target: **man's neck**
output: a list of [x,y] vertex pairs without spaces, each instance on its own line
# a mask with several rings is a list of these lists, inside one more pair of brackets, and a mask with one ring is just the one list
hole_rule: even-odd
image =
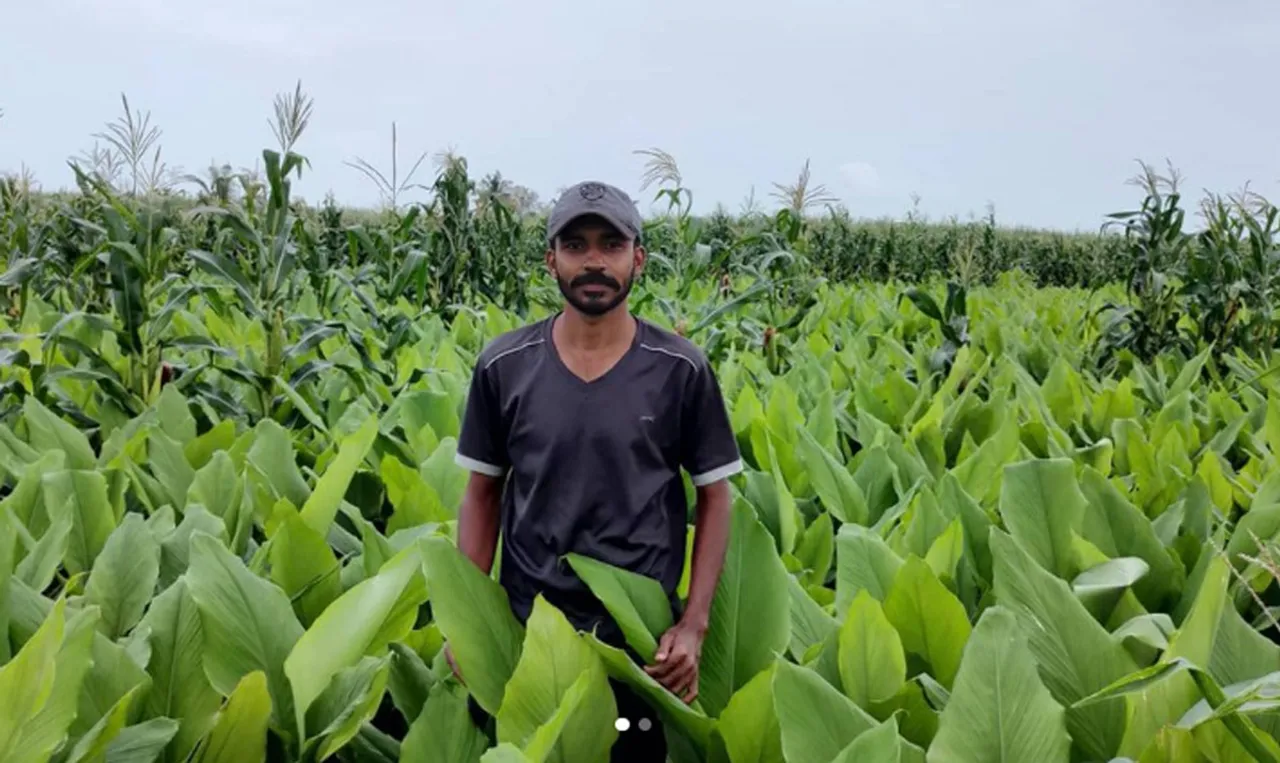
[[605,315],[587,317],[567,304],[555,326],[559,344],[578,351],[593,352],[630,344],[637,329],[636,322],[624,303]]

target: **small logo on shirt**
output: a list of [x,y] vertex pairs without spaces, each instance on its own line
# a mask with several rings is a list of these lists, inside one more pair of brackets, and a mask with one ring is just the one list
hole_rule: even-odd
[[648,415],[642,415],[639,419],[643,422],[649,422],[651,423],[655,421],[654,416]]

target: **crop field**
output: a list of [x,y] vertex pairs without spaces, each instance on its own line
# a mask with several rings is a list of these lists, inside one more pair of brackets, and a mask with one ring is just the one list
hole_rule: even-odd
[[[524,626],[509,613],[504,591],[456,550],[453,533],[466,474],[452,462],[472,363],[489,338],[558,308],[559,293],[542,270],[539,213],[516,207],[499,176],[473,180],[458,156],[440,163],[428,201],[364,214],[293,202],[290,185],[304,165],[296,153],[268,150],[262,174],[213,177],[191,194],[147,193],[82,170],[77,193],[36,194],[10,178],[0,192],[0,763],[107,762],[603,763],[618,734],[609,677],[632,685],[663,714],[673,761],[735,763],[998,763],[1280,761],[1280,379],[1275,363],[1280,256],[1276,208],[1250,196],[1204,200],[1201,230],[1190,231],[1186,201],[1154,173],[1108,233],[1068,235],[999,229],[990,223],[863,223],[808,207],[803,190],[777,212],[693,217],[673,174],[660,180],[671,213],[650,220],[651,261],[631,300],[635,311],[696,341],[714,362],[748,470],[733,479],[732,535],[703,653],[699,697],[688,706],[541,599]],[[621,622],[630,646],[649,656],[670,619],[657,582],[575,556],[570,563]],[[448,640],[467,683],[455,680],[440,650]],[[468,699],[493,717],[477,726]]]

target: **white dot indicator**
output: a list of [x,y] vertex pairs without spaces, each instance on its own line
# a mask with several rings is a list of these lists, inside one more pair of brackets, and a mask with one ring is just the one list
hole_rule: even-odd
[[630,721],[626,718],[620,717],[615,720],[615,727],[618,731],[623,732],[627,731],[630,726]]

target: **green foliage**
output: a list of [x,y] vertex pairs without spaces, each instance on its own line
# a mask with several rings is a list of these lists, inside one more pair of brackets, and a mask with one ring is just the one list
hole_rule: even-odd
[[[315,211],[291,198],[291,183],[307,162],[292,149],[309,108],[281,101],[281,151],[264,151],[264,178],[218,174],[195,205],[170,193],[126,194],[100,172],[78,172],[80,194],[53,198],[0,184],[0,285],[0,697],[0,761],[81,761],[604,761],[617,737],[608,680],[629,685],[661,715],[675,759],[743,763],[864,760],[1280,760],[1277,547],[1280,543],[1280,382],[1274,373],[1277,211],[1266,203],[1207,201],[1205,230],[1188,233],[1179,195],[1148,175],[1142,209],[1118,216],[1124,235],[1070,236],[999,230],[990,216],[977,224],[855,223],[842,213],[806,214],[824,195],[803,173],[776,214],[691,216],[692,194],[661,151],[650,177],[669,213],[645,225],[651,265],[634,292],[634,310],[703,347],[719,377],[747,472],[732,479],[732,532],[703,650],[698,699],[687,705],[648,676],[628,653],[581,632],[541,598],[528,624],[514,619],[502,588],[457,551],[455,526],[466,475],[453,464],[471,365],[494,336],[558,308],[560,296],[542,268],[542,219],[498,175],[475,181],[460,156],[440,162],[430,199],[359,217],[330,203]],[[646,658],[672,620],[657,582],[572,553],[565,561],[618,618],[629,647]],[[459,682],[442,655],[446,640],[463,676]]]
[[[341,358],[287,389],[266,415],[251,414],[260,388],[227,375],[209,389],[237,406],[216,406],[198,386],[169,379],[146,407],[129,416],[100,381],[50,370],[88,368],[88,354],[41,340],[42,303],[11,333],[42,362],[0,371],[26,393],[0,426],[2,622],[8,623],[0,680],[34,696],[0,721],[37,760],[69,761],[128,753],[149,760],[422,760],[456,754],[470,760],[604,759],[615,737],[606,678],[630,685],[658,710],[674,746],[702,760],[839,760],[874,754],[897,760],[1140,759],[1182,748],[1231,760],[1274,753],[1278,732],[1269,688],[1280,673],[1273,548],[1280,540],[1280,385],[1255,358],[1237,352],[1223,371],[1171,349],[1107,375],[1088,369],[1087,297],[1005,276],[997,285],[968,287],[935,317],[923,291],[905,301],[893,285],[825,285],[772,355],[752,342],[750,325],[772,308],[755,302],[717,324],[723,343],[713,357],[748,472],[733,479],[733,531],[704,649],[699,698],[687,705],[650,678],[627,654],[575,630],[544,600],[526,627],[512,618],[502,590],[454,547],[461,474],[451,465],[471,362],[489,339],[522,319],[492,304],[445,319],[391,302],[421,337],[389,353],[354,294],[342,303],[343,328],[310,340],[296,323],[283,334],[299,365]],[[670,620],[657,584],[578,555],[567,561],[619,618],[631,648],[648,655]],[[244,358],[260,357],[269,340],[229,283],[196,291],[171,320]],[[661,282],[645,286],[684,312],[719,286]],[[85,348],[121,361],[114,333],[66,322]],[[968,333],[942,367],[933,356],[958,326]],[[464,675],[460,683],[440,656],[447,639]],[[361,337],[375,371],[362,370],[352,337]],[[304,284],[293,313],[316,309]],[[477,724],[467,700],[488,711],[491,721]],[[205,352],[192,343],[174,361]]]

